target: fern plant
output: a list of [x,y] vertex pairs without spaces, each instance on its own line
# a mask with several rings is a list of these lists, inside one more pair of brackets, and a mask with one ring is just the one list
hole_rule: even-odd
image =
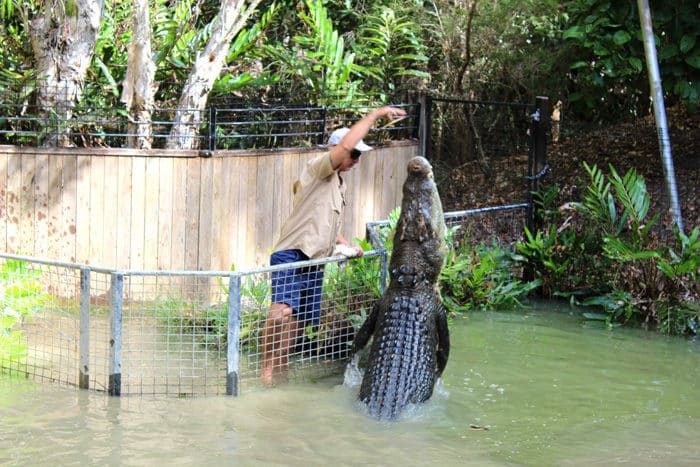
[[359,39],[355,45],[358,61],[366,64],[364,69],[367,75],[372,78],[381,102],[386,102],[401,84],[408,79],[429,80],[430,76],[425,70],[428,60],[424,52],[424,47],[420,38],[420,31],[417,24],[411,20],[408,14],[397,13],[394,9],[387,6],[380,6],[378,10],[366,16],[365,21],[359,32]]
[[690,237],[676,230],[675,245],[663,245],[651,230],[659,218],[658,214],[649,217],[650,198],[643,178],[632,168],[622,176],[610,165],[610,175],[606,177],[596,166],[583,165],[592,180],[583,201],[577,206],[584,214],[600,230],[604,256],[613,260],[609,292],[584,300],[583,305],[611,305],[602,307],[611,314],[612,320],[639,320],[645,324],[660,325],[664,331],[678,333],[682,329],[692,329],[698,322],[698,316],[687,317],[687,304],[698,297],[697,282],[697,267],[700,260],[700,243],[695,232]]
[[293,80],[300,80],[309,91],[309,98],[320,105],[339,106],[346,106],[353,103],[360,83],[351,79],[353,74],[362,73],[362,68],[355,64],[355,53],[346,49],[345,40],[334,26],[326,8],[321,0],[307,0],[305,3],[306,9],[298,12],[306,27],[306,34],[293,36],[288,47],[268,46],[264,47],[264,52],[274,60],[274,66],[278,69],[277,73]]

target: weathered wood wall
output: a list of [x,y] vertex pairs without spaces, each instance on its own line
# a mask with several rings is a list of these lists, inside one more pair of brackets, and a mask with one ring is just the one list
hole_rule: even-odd
[[[306,161],[317,154],[319,150],[259,152],[221,151],[204,158],[197,152],[169,151],[148,152],[122,149],[49,149],[0,146],[0,250],[10,253],[111,268],[138,270],[229,270],[233,263],[239,270],[267,265],[271,249],[278,236],[281,224],[291,211],[292,187]],[[344,176],[348,186],[344,236],[364,238],[366,221],[384,219],[400,202],[406,164],[417,152],[417,145],[409,142],[396,142],[363,156],[361,163]]]

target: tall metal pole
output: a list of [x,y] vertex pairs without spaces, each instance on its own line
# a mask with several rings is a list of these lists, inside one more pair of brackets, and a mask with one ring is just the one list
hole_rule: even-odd
[[660,74],[659,70],[649,5],[648,0],[637,0],[640,22],[642,31],[650,88],[662,161],[672,217],[679,230],[683,232],[682,217],[679,203],[669,135]]

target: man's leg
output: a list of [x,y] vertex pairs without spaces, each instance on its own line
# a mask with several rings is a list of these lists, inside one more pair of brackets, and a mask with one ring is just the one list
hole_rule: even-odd
[[273,375],[287,368],[289,352],[303,332],[303,323],[299,321],[292,316],[292,309],[285,303],[273,303],[267,315],[262,334],[263,348],[263,367],[262,376],[264,384],[273,384],[274,380]]

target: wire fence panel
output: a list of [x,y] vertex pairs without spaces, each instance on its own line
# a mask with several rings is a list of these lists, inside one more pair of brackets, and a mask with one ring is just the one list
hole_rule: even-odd
[[[269,342],[275,373],[282,372],[282,378],[289,380],[309,380],[341,373],[350,351],[355,332],[361,326],[377,298],[381,296],[386,265],[386,254],[381,251],[365,252],[363,258],[344,261],[329,259],[274,266],[257,271],[248,272],[241,275],[240,337],[241,355],[239,378],[251,385],[262,384],[261,376],[265,362],[265,346]],[[288,365],[274,354],[282,340],[289,337],[281,327],[270,327],[269,340],[263,337],[265,316],[275,297],[270,294],[273,284],[273,274],[276,285],[285,281],[277,275],[291,268],[306,268],[310,268],[319,267],[324,270],[322,279],[300,290],[300,295],[308,297],[307,301],[300,304],[298,312],[309,317],[315,313],[319,316],[318,326],[305,325],[296,331],[297,338],[289,346]],[[276,293],[283,293],[279,284]]]
[[[271,291],[272,274],[290,267],[286,265],[239,272],[198,272],[120,271],[0,254],[0,369],[35,379],[102,391],[112,395],[145,394],[178,396],[226,394],[235,395],[263,384],[261,377],[265,359],[263,331],[272,300]],[[300,328],[297,342],[290,348],[288,365],[278,369],[286,379],[309,380],[342,372],[355,333],[381,293],[386,267],[386,253],[374,250],[360,259],[344,260],[340,257],[304,262],[321,270],[318,305],[319,325]],[[272,333],[268,337],[279,342],[283,336]]]
[[[444,213],[445,226],[451,233],[448,239],[454,250],[458,251],[462,248],[473,248],[481,244],[489,246],[498,246],[504,248],[512,248],[515,244],[523,239],[524,227],[527,222],[529,203],[497,206]],[[392,224],[389,220],[368,223],[366,235],[373,247],[378,248],[390,242]]]
[[[0,370],[36,379],[101,391],[111,395],[147,394],[183,397],[200,395],[237,394],[265,385],[266,368],[274,369],[275,379],[306,381],[343,373],[355,334],[386,287],[390,221],[367,224],[367,235],[375,249],[358,258],[335,257],[233,272],[165,271],[121,271],[0,253]],[[482,244],[510,247],[521,238],[528,205],[523,204],[446,213],[445,218],[453,248]],[[292,304],[301,325],[286,327],[271,319],[271,311],[279,301]],[[300,303],[290,302],[297,294],[287,295],[288,287],[298,287]],[[295,281],[303,273],[305,283]],[[289,352],[280,351],[286,342]]]
[[512,103],[484,102],[444,98],[431,98],[430,105],[429,140],[424,143],[443,195],[443,203],[448,210],[505,205],[529,201],[531,188],[530,173],[534,148],[533,123],[537,117],[536,105]]

